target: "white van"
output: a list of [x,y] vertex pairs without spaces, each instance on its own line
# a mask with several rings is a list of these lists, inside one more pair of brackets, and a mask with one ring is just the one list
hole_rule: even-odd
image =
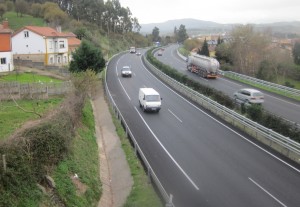
[[140,88],[139,91],[139,102],[140,106],[143,110],[144,111],[154,111],[159,112],[159,111],[161,108],[161,100],[162,100],[158,92],[156,91],[152,88]]

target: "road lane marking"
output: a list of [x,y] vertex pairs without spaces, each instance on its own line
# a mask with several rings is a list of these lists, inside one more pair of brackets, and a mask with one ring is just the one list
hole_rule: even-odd
[[300,173],[300,169],[298,169],[290,164],[286,162],[280,158],[268,151],[262,147],[261,147],[247,138],[242,135],[230,127],[224,124],[220,121],[210,115],[204,111],[199,108],[194,104],[182,96],[159,79],[148,70],[142,62],[143,68],[152,76],[163,85],[171,91],[176,95],[202,113],[209,117],[213,120],[229,130],[239,136],[246,141],[250,143],[258,148],[268,154],[272,157],[276,159],[287,166],[291,168],[297,172]]
[[169,108],[168,110],[178,121],[182,123],[182,120],[177,117],[179,116],[176,116]]
[[287,206],[274,196],[260,185],[252,179],[249,177],[248,178],[249,180],[262,190],[276,201],[281,205],[284,207],[288,207]]
[[117,76],[119,76],[117,68],[118,68],[118,66],[120,59],[124,56],[120,57],[116,63],[116,67],[115,68]]
[[118,79],[120,84],[125,93],[129,99],[130,101],[131,99],[126,91],[119,78]]
[[143,120],[144,123],[149,130],[156,140],[164,150],[171,159],[184,175],[194,187],[197,190],[199,190],[198,186],[193,182],[193,181],[182,168],[176,161],[172,156],[167,150],[157,137],[146,122],[136,107],[134,107],[137,112],[142,120]]

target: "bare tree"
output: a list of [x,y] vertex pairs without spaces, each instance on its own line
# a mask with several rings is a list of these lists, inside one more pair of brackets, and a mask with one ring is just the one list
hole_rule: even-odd
[[20,13],[20,17],[23,17],[23,14],[27,13],[28,11],[29,6],[27,2],[24,0],[17,0],[15,4],[15,10],[17,14],[18,17]]
[[265,51],[270,41],[270,37],[269,39],[263,34],[258,33],[254,31],[253,27],[250,25],[246,25],[244,26],[239,26],[233,29],[231,35],[233,40],[231,44],[230,49],[233,55],[233,61],[236,71],[245,74],[254,76],[258,69],[260,62],[264,59],[265,55]]

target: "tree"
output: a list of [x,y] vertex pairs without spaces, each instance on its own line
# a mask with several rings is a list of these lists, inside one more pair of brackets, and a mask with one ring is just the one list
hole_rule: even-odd
[[73,58],[70,64],[69,70],[74,73],[76,73],[86,71],[90,69],[96,73],[100,73],[105,65],[105,61],[103,57],[102,53],[100,49],[94,46],[85,40],[83,40],[79,48],[73,53],[72,54]]
[[293,48],[292,54],[293,54],[294,59],[294,63],[298,65],[300,65],[300,42],[296,42]]
[[209,53],[208,45],[206,39],[206,37],[202,46],[201,50],[198,51],[198,54],[203,55],[209,57],[210,56]]
[[42,12],[42,4],[38,3],[35,3],[31,5],[31,12],[32,16],[37,17],[43,17]]
[[13,11],[14,7],[14,3],[11,1],[6,1],[5,5],[6,4],[7,11]]
[[152,32],[153,40],[154,42],[158,42],[160,40],[159,33],[159,28],[155,27],[154,28]]
[[4,14],[7,10],[7,8],[5,4],[0,4],[0,18],[2,19]]
[[28,3],[24,0],[17,0],[15,4],[15,10],[17,14],[18,17],[20,13],[20,17],[24,16],[22,15],[28,12],[28,7],[29,7]]
[[64,24],[67,20],[68,18],[67,14],[60,9],[58,8],[51,10],[51,12],[48,12],[44,14],[44,20],[54,26],[60,26]]
[[179,43],[183,43],[188,37],[186,30],[184,25],[181,24],[177,32],[178,40]]
[[233,62],[236,73],[237,72],[248,75],[255,76],[262,60],[264,60],[266,55],[266,49],[268,48],[271,38],[268,38],[265,34],[256,32],[252,25],[244,25],[235,27],[232,31],[231,36],[232,40],[230,45],[230,49],[232,52]]
[[232,56],[230,48],[230,45],[224,42],[222,43],[217,45],[216,50],[216,51],[215,55],[217,60],[222,63],[223,62],[232,64]]
[[217,46],[223,43],[224,42],[223,39],[222,40],[220,36],[219,35],[217,42]]
[[82,39],[87,37],[87,29],[84,27],[77,27],[75,31],[74,30],[74,34],[76,34],[76,37],[81,40],[82,40]]

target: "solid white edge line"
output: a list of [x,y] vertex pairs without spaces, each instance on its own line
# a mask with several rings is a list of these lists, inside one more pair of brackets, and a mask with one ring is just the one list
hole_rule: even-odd
[[178,118],[179,117],[174,114],[176,113],[173,113],[169,108],[168,110],[178,121],[182,123],[182,120]]
[[175,94],[181,98],[195,108],[218,123],[226,128],[239,136],[245,140],[263,151],[271,156],[289,167],[293,169],[299,173],[300,173],[300,169],[298,169],[286,162],[278,157],[274,155],[270,152],[259,146],[245,137],[234,130],[228,126],[215,119],[215,118],[211,116],[207,113],[200,109],[195,105],[183,97],[175,91],[168,86],[163,82],[161,81],[155,76],[145,67],[143,63],[142,64],[144,69],[150,74],[157,80],[167,88]]
[[184,175],[195,188],[197,190],[199,190],[198,186],[193,182],[193,181],[181,167],[172,156],[167,150],[157,137],[146,122],[136,107],[136,106],[134,107],[137,112],[142,120],[156,140],[164,150],[171,159]]
[[274,196],[260,185],[252,179],[249,177],[248,178],[249,180],[262,190],[276,201],[280,204],[285,207],[287,207],[287,206]]
[[131,99],[126,91],[119,78],[118,79],[120,84],[125,93],[129,99],[130,101]]

